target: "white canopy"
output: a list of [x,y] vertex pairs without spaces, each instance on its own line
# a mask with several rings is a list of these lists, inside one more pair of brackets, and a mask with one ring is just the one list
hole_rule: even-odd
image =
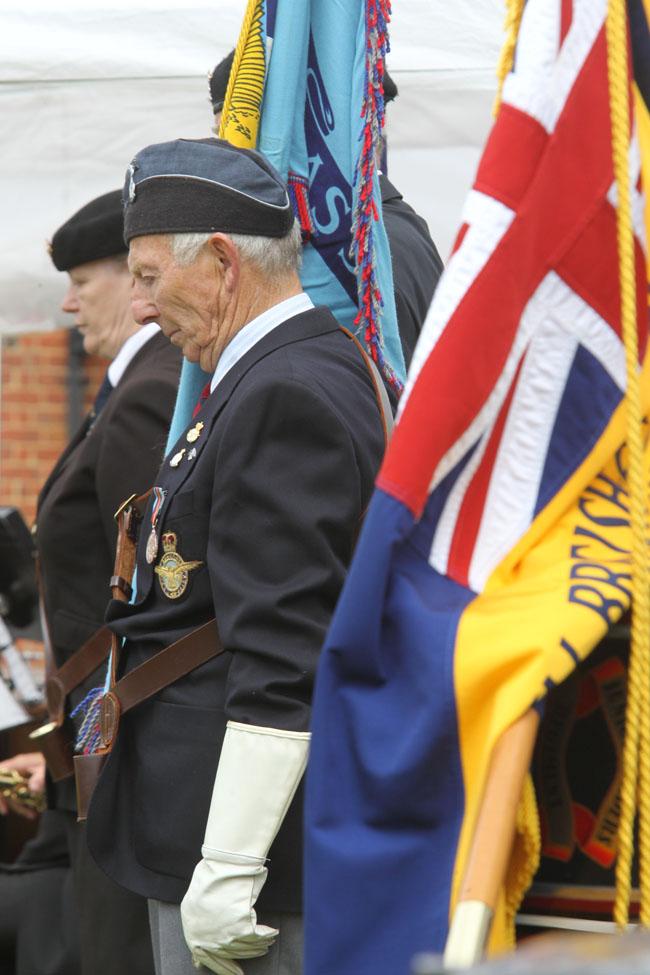
[[[0,0],[0,214],[0,332],[49,328],[66,320],[57,309],[66,282],[52,267],[45,245],[55,229],[78,208],[95,196],[121,185],[127,164],[137,150],[150,143],[183,136],[200,137],[210,133],[211,111],[207,95],[207,73],[236,43],[246,0],[115,0],[90,4],[85,0],[22,0],[21,4]],[[398,86],[399,98],[388,110],[389,175],[405,197],[426,218],[443,257],[448,253],[458,222],[462,200],[472,180],[479,153],[491,123],[490,108],[495,88],[494,72],[502,39],[503,0],[394,0],[388,67]]]

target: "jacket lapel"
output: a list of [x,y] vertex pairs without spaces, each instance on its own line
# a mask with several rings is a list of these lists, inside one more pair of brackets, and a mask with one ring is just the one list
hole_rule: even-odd
[[[257,363],[276,350],[295,342],[338,330],[338,323],[326,308],[310,310],[294,317],[279,325],[252,348],[233,366],[206,400],[198,414],[185,429],[165,458],[159,475],[165,481],[160,484],[168,490],[167,506],[169,497],[178,491],[189,475],[207,441],[215,422],[243,378]],[[199,423],[204,424],[199,436],[195,441],[188,440],[188,435]]]

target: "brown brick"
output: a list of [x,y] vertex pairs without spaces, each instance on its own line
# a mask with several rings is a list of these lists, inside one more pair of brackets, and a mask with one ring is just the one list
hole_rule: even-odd
[[[2,339],[2,365],[0,415],[2,439],[0,446],[0,503],[19,506],[28,522],[33,520],[38,492],[68,440],[68,365],[70,332],[65,328],[48,332],[7,336]],[[83,364],[83,397],[85,409],[90,408],[106,370],[106,361],[95,357],[87,357]]]

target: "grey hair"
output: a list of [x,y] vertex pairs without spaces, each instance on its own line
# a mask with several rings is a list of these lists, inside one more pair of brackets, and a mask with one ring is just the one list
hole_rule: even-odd
[[[243,260],[253,262],[265,276],[270,277],[299,271],[302,259],[302,246],[301,231],[298,222],[294,220],[291,230],[283,238],[273,238],[258,236],[235,234],[227,234],[237,248]],[[178,266],[189,266],[195,262],[201,250],[213,235],[209,233],[176,233],[171,235],[171,249],[174,260]]]

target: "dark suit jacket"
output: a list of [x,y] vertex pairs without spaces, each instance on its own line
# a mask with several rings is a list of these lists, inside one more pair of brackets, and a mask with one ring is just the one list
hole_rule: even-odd
[[[151,527],[149,506],[140,536],[137,563],[138,592],[135,605],[111,602],[107,617],[114,631],[126,638],[127,670],[215,615],[226,651],[123,716],[114,750],[100,778],[89,812],[87,835],[92,854],[106,872],[124,886],[149,897],[176,903],[182,899],[200,854],[219,755],[227,720],[293,730],[307,730],[317,658],[345,575],[384,448],[380,414],[368,374],[358,352],[327,309],[321,308],[294,316],[262,339],[229,371],[196,417],[204,424],[193,459],[184,433],[169,457],[184,447],[186,452],[175,469],[166,460],[157,482],[167,493],[157,526],[160,533],[175,533],[175,545],[184,560],[200,562],[188,572],[188,587],[180,598],[168,599],[144,553]],[[261,910],[300,910],[301,898],[301,799],[299,793],[272,848],[268,881],[260,898]]]
[[[123,500],[133,493],[142,493],[151,485],[161,462],[176,394],[181,360],[179,353],[161,333],[153,336],[134,356],[95,422],[87,417],[55,466],[39,495],[37,513],[37,544],[41,562],[44,599],[54,654],[59,666],[101,626],[110,595],[109,582],[113,569],[117,530],[113,515]],[[56,787],[56,806],[74,810],[74,788],[72,782]],[[71,694],[71,706],[80,701],[86,690],[97,684],[100,675],[93,675],[84,686]]]
[[430,235],[426,222],[404,200],[400,193],[382,173],[380,180],[383,216],[391,254],[398,327],[407,370],[436,286],[443,269],[443,263]]

